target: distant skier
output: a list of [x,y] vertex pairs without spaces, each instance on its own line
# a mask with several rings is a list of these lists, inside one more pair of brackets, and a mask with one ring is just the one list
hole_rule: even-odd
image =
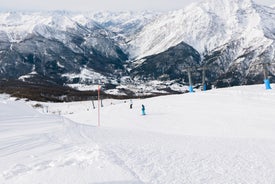
[[132,109],[133,105],[132,99],[130,99],[130,109]]
[[142,115],[145,115],[145,107],[142,103]]

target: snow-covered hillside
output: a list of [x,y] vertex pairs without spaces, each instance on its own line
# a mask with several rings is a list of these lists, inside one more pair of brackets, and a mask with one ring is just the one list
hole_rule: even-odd
[[[275,97],[274,90],[265,90],[261,84],[254,86],[245,86],[179,95],[133,100],[133,109],[129,109],[129,100],[103,100],[103,106],[100,110],[100,127],[98,127],[98,112],[96,100],[94,110],[91,102],[62,103],[58,104],[16,101],[5,95],[0,96],[0,183],[9,184],[49,183],[54,184],[64,183],[69,184],[107,183],[114,184],[141,184],[145,183],[156,184],[186,183],[199,184],[229,183],[270,184],[275,183],[275,125],[274,121]],[[145,105],[147,115],[141,116],[141,104]],[[35,110],[30,106],[35,106]]]
[[[206,0],[196,3],[194,3],[186,8],[177,11],[173,11],[158,18],[152,23],[147,25],[136,37],[131,43],[132,47],[132,58],[141,58],[150,55],[156,54],[164,51],[171,47],[176,45],[183,41],[192,46],[202,54],[211,51],[235,40],[241,40],[240,44],[243,46],[239,47],[244,49],[250,46],[254,46],[256,48],[262,45],[266,47],[270,45],[274,42],[274,37],[271,39],[264,37],[267,35],[274,35],[274,29],[275,22],[270,17],[275,16],[274,10],[267,8],[263,10],[262,6],[256,5],[252,0]],[[235,54],[240,54],[244,52],[242,49],[238,49]],[[263,15],[268,14],[269,18]]]

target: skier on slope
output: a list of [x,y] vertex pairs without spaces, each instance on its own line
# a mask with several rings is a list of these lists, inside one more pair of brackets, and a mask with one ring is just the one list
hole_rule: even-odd
[[142,103],[142,115],[145,115],[145,107]]
[[132,99],[130,99],[130,109],[132,109],[133,105]]

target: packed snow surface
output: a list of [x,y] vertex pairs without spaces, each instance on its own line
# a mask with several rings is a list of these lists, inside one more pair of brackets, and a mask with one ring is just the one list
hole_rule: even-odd
[[[0,184],[7,184],[50,184],[146,184],[240,184],[275,184],[275,90],[266,90],[260,85],[255,85],[213,90],[205,92],[198,92],[181,95],[165,96],[146,99],[133,99],[133,109],[129,108],[130,100],[116,100],[106,99],[102,101],[103,108],[97,101],[65,103],[45,103],[17,101],[6,95],[0,95]],[[146,116],[141,115],[141,104],[145,104]]]

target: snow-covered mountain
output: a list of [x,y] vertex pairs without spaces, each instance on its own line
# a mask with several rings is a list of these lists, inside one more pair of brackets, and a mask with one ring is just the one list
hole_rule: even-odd
[[1,44],[0,61],[1,62],[0,73],[1,77],[6,78],[18,78],[26,80],[35,75],[41,75],[45,78],[49,77],[61,83],[73,83],[78,82],[86,83],[91,83],[99,79],[106,83],[111,79],[123,75],[128,72],[124,68],[124,62],[128,59],[126,42],[145,24],[160,13],[150,12],[122,12],[118,13],[106,12],[98,12],[76,13],[60,11],[52,12],[4,12],[0,13],[0,40]]
[[201,2],[192,4],[187,8],[165,14],[153,22],[149,24],[137,35],[135,39],[131,41],[131,45],[133,45],[132,54],[133,58],[139,57],[138,58],[159,53],[164,51],[171,47],[176,45],[183,41],[192,46],[203,54],[207,51],[210,51],[230,42],[233,40],[244,38],[246,42],[243,43],[244,46],[249,44],[257,38],[261,38],[267,35],[274,39],[274,29],[275,25],[273,17],[275,13],[273,9],[264,7],[257,5],[250,0],[205,0]]
[[[130,84],[140,84],[141,82],[164,81],[166,86],[167,82],[188,85],[187,68],[192,71],[193,83],[200,85],[202,76],[198,68],[207,65],[206,78],[207,82],[219,86],[261,83],[263,79],[263,69],[262,62],[273,63],[275,56],[275,9],[271,7],[261,6],[250,0],[205,0],[198,3],[194,3],[184,9],[168,12],[94,12],[76,13],[60,11],[50,12],[0,12],[0,77],[5,78],[17,78],[31,81],[37,76],[46,80],[64,85],[81,83],[90,84],[99,80],[115,88],[121,85],[128,89]],[[271,80],[275,79],[275,65],[269,65],[267,74]]]
[[[254,63],[264,61],[271,62],[275,56],[274,46],[275,34],[275,10],[271,8],[260,6],[249,0],[206,0],[201,2],[193,4],[185,9],[171,12],[160,17],[150,24],[147,25],[131,42],[131,58],[139,59],[151,55],[159,54],[176,45],[182,42],[189,44],[201,54],[203,60],[205,58],[209,59],[213,56],[217,57],[215,53],[219,52],[220,57],[216,59],[217,66],[215,70],[217,78],[220,76],[238,69],[242,78],[236,83],[247,83],[246,77],[252,73],[257,76],[261,72],[258,67],[251,67]],[[274,73],[274,67],[272,67],[270,72]],[[206,63],[206,60],[201,61]]]
[[[2,65],[1,66],[0,75],[4,77],[21,77],[34,72],[39,75],[56,79],[62,82],[74,80],[65,76],[80,74],[84,70],[88,70],[92,72],[97,72],[111,76],[123,68],[123,62],[127,60],[127,56],[120,48],[112,38],[114,34],[91,19],[84,24],[74,21],[71,14],[64,12],[36,13],[25,13],[9,12],[0,14],[1,26],[0,24],[1,50],[0,56]],[[60,80],[61,77],[65,79]]]
[[[109,30],[110,30],[123,36],[127,36],[130,37],[137,33],[141,29],[147,24],[151,22],[160,15],[162,14],[161,12],[147,11],[134,12],[130,11],[124,11],[120,12],[102,12],[88,13],[87,16],[91,19],[95,20],[103,26]],[[131,38],[126,38],[129,39]]]

